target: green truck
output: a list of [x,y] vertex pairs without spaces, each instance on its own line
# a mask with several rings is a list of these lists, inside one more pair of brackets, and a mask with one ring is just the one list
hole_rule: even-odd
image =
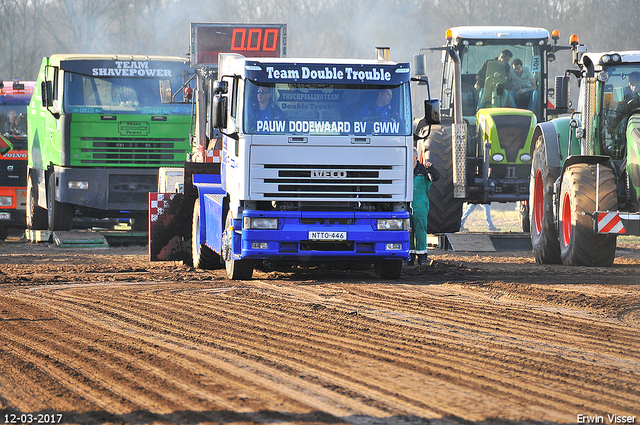
[[[185,82],[190,66],[181,57],[117,55],[67,55],[57,54],[43,59],[33,96],[28,108],[27,226],[33,230],[71,230],[76,218],[131,220],[135,230],[147,230],[148,193],[157,191],[159,167],[182,166],[191,147],[190,142],[192,91]],[[176,86],[185,88],[173,98],[174,103],[162,103],[160,82],[168,79]]]

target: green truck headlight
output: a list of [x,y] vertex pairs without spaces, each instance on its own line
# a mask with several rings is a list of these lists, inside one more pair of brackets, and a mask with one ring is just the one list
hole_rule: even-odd
[[272,230],[278,230],[278,218],[262,217],[243,217],[243,227],[246,229]]
[[11,207],[13,204],[13,198],[10,196],[0,196],[0,206],[5,207]]
[[77,189],[88,190],[89,188],[89,182],[87,181],[74,181],[70,180],[69,182],[68,180],[68,188],[71,189]]

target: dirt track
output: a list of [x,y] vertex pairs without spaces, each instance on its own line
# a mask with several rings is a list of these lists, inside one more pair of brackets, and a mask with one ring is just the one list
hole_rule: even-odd
[[51,415],[65,423],[151,423],[444,424],[576,423],[580,415],[599,416],[608,425],[610,414],[637,416],[633,423],[640,423],[640,250],[622,250],[611,270],[536,265],[530,252],[479,255],[432,251],[433,267],[406,269],[400,282],[376,280],[371,271],[343,272],[320,270],[254,273],[254,281],[227,281],[223,271],[199,271],[180,264],[147,262],[146,247],[124,247],[89,250],[11,242],[0,244],[0,424],[20,414]]

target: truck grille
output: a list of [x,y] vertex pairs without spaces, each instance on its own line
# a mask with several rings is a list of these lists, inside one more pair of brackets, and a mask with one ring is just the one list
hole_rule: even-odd
[[275,146],[261,145],[251,147],[249,194],[252,200],[266,200],[284,202],[302,202],[306,205],[312,204],[330,208],[338,203],[368,202],[381,203],[403,202],[408,199],[407,176],[408,156],[412,154],[403,146],[333,146],[321,145],[322,141],[320,138],[311,140],[318,145]]
[[0,187],[26,187],[27,173],[27,160],[2,160],[0,163]]
[[394,181],[392,177],[394,166],[346,165],[332,165],[328,166],[277,164],[264,164],[265,177],[260,180],[265,187],[264,198],[297,198],[388,199],[393,197],[394,193],[392,186]]
[[[85,166],[98,165],[127,166],[182,166],[186,157],[185,151],[175,147],[181,145],[185,146],[186,139],[159,139],[137,138],[82,138],[82,142],[91,142],[91,148],[80,149],[83,159],[79,162]],[[90,158],[85,157],[89,154]]]

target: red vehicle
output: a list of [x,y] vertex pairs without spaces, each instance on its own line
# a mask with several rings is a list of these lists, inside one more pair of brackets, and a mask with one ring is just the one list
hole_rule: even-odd
[[35,82],[14,80],[10,81],[0,81],[0,240],[6,239],[9,228],[26,228],[26,219],[27,151],[27,129],[26,110],[32,96]]

